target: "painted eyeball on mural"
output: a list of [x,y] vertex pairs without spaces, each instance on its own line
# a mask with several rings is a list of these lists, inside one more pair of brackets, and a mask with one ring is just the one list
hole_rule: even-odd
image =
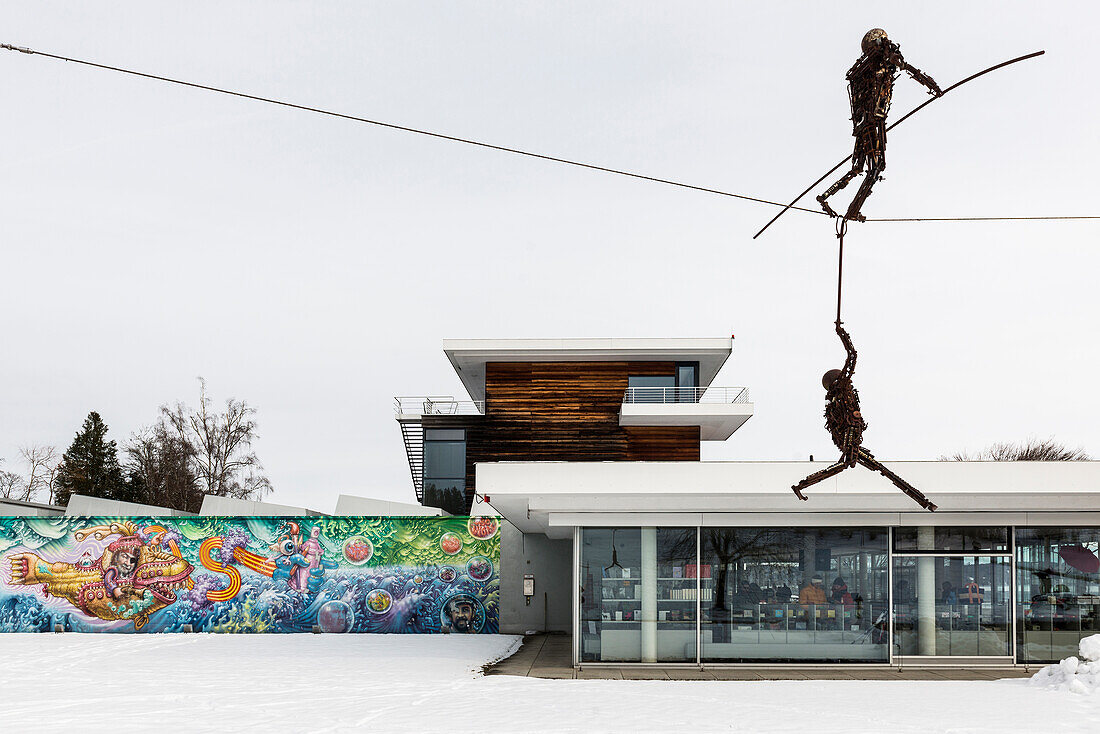
[[392,597],[390,593],[383,589],[374,589],[366,595],[366,606],[369,611],[375,614],[384,614],[389,610],[392,604]]
[[457,533],[451,532],[446,532],[440,539],[440,547],[445,554],[450,555],[454,555],[458,553],[462,550],[463,544],[461,537]]
[[482,556],[475,556],[467,562],[466,569],[467,575],[472,579],[478,581],[484,581],[490,578],[493,572],[493,567],[491,561]]
[[290,555],[294,553],[296,547],[293,541],[289,539],[285,539],[278,543],[278,549],[281,554],[286,555]]

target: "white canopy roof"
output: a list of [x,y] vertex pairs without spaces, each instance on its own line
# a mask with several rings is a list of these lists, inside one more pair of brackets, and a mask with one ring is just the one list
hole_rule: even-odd
[[727,525],[733,526],[958,525],[974,524],[1100,526],[1100,462],[997,462],[889,461],[888,466],[927,495],[940,509],[934,514],[923,510],[881,475],[856,466],[807,490],[808,502],[798,501],[789,487],[808,474],[829,465],[825,462],[511,462],[476,465],[477,494],[489,496],[489,505],[475,504],[474,514],[497,512],[525,532],[542,532],[551,537],[569,537],[574,526],[670,526]]
[[483,400],[485,388],[485,365],[489,362],[652,361],[668,361],[699,362],[699,387],[708,387],[732,352],[733,336],[720,338],[626,338],[518,339],[444,339],[444,350],[473,400]]

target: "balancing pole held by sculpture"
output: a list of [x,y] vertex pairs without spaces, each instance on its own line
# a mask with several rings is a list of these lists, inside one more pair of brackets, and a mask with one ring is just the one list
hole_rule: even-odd
[[[971,75],[957,82],[942,90],[942,94],[926,100],[886,127],[884,132],[889,132],[909,118],[942,96],[967,83],[1007,66],[1043,55],[1046,51],[1040,50],[1002,62]],[[853,158],[851,154],[839,162],[818,178],[795,197],[760,229],[752,238],[755,239],[765,232],[775,222],[828,177]]]

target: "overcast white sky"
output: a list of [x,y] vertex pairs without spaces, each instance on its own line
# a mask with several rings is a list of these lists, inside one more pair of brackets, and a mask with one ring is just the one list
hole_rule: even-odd
[[[411,501],[413,495],[391,395],[463,392],[440,347],[444,337],[736,336],[734,354],[714,384],[750,386],[757,414],[725,444],[704,444],[704,459],[828,459],[835,451],[822,427],[820,374],[844,358],[834,333],[835,241],[829,220],[792,211],[758,241],[750,237],[774,213],[771,207],[553,164],[19,54],[0,51],[1,115],[0,452],[12,469],[20,443],[52,443],[64,450],[89,410],[99,410],[120,444],[168,401],[195,401],[200,374],[217,400],[240,397],[259,407],[259,453],[277,490],[271,500],[331,511],[339,492]],[[512,2],[115,2],[5,2],[0,8],[0,41],[767,198],[789,199],[851,150],[844,75],[867,28],[883,26],[913,63],[945,86],[994,63],[1041,48],[1048,55],[989,75],[945,97],[891,134],[886,176],[864,209],[869,216],[1097,214],[1099,10],[1093,2],[788,3]],[[929,458],[998,441],[1050,436],[1100,454],[1097,318],[1100,222],[872,224],[851,227],[846,256],[845,320],[861,353],[857,380],[869,425],[865,444],[882,458]],[[922,88],[903,77],[895,90],[894,117],[926,98]]]

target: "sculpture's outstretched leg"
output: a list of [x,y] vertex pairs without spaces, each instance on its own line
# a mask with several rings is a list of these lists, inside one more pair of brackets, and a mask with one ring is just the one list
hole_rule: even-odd
[[881,179],[881,175],[886,166],[885,152],[886,136],[884,121],[879,121],[864,131],[857,145],[862,147],[866,154],[867,160],[867,171],[866,176],[855,196],[850,204],[845,216],[846,219],[862,222],[866,221],[866,217],[861,213],[862,206],[871,193],[874,185]]
[[887,478],[904,493],[927,510],[934,512],[937,508],[925,495],[882,464],[866,449],[860,448],[858,456],[859,463],[870,470],[879,472]]
[[815,198],[821,205],[826,214],[832,217],[837,217],[838,215],[827,202],[827,199],[844,188],[859,174],[862,169],[862,159],[858,164],[854,163],[852,168],[833,184],[823,193]]
[[822,470],[815,472],[799,482],[791,487],[799,500],[805,501],[809,499],[802,494],[802,490],[809,487],[839,473],[848,467],[842,460]]
[[850,205],[845,215],[846,219],[862,222],[866,222],[866,216],[861,213],[861,208],[863,204],[870,195],[874,185],[879,179],[881,170],[873,165],[868,171],[866,176]]

